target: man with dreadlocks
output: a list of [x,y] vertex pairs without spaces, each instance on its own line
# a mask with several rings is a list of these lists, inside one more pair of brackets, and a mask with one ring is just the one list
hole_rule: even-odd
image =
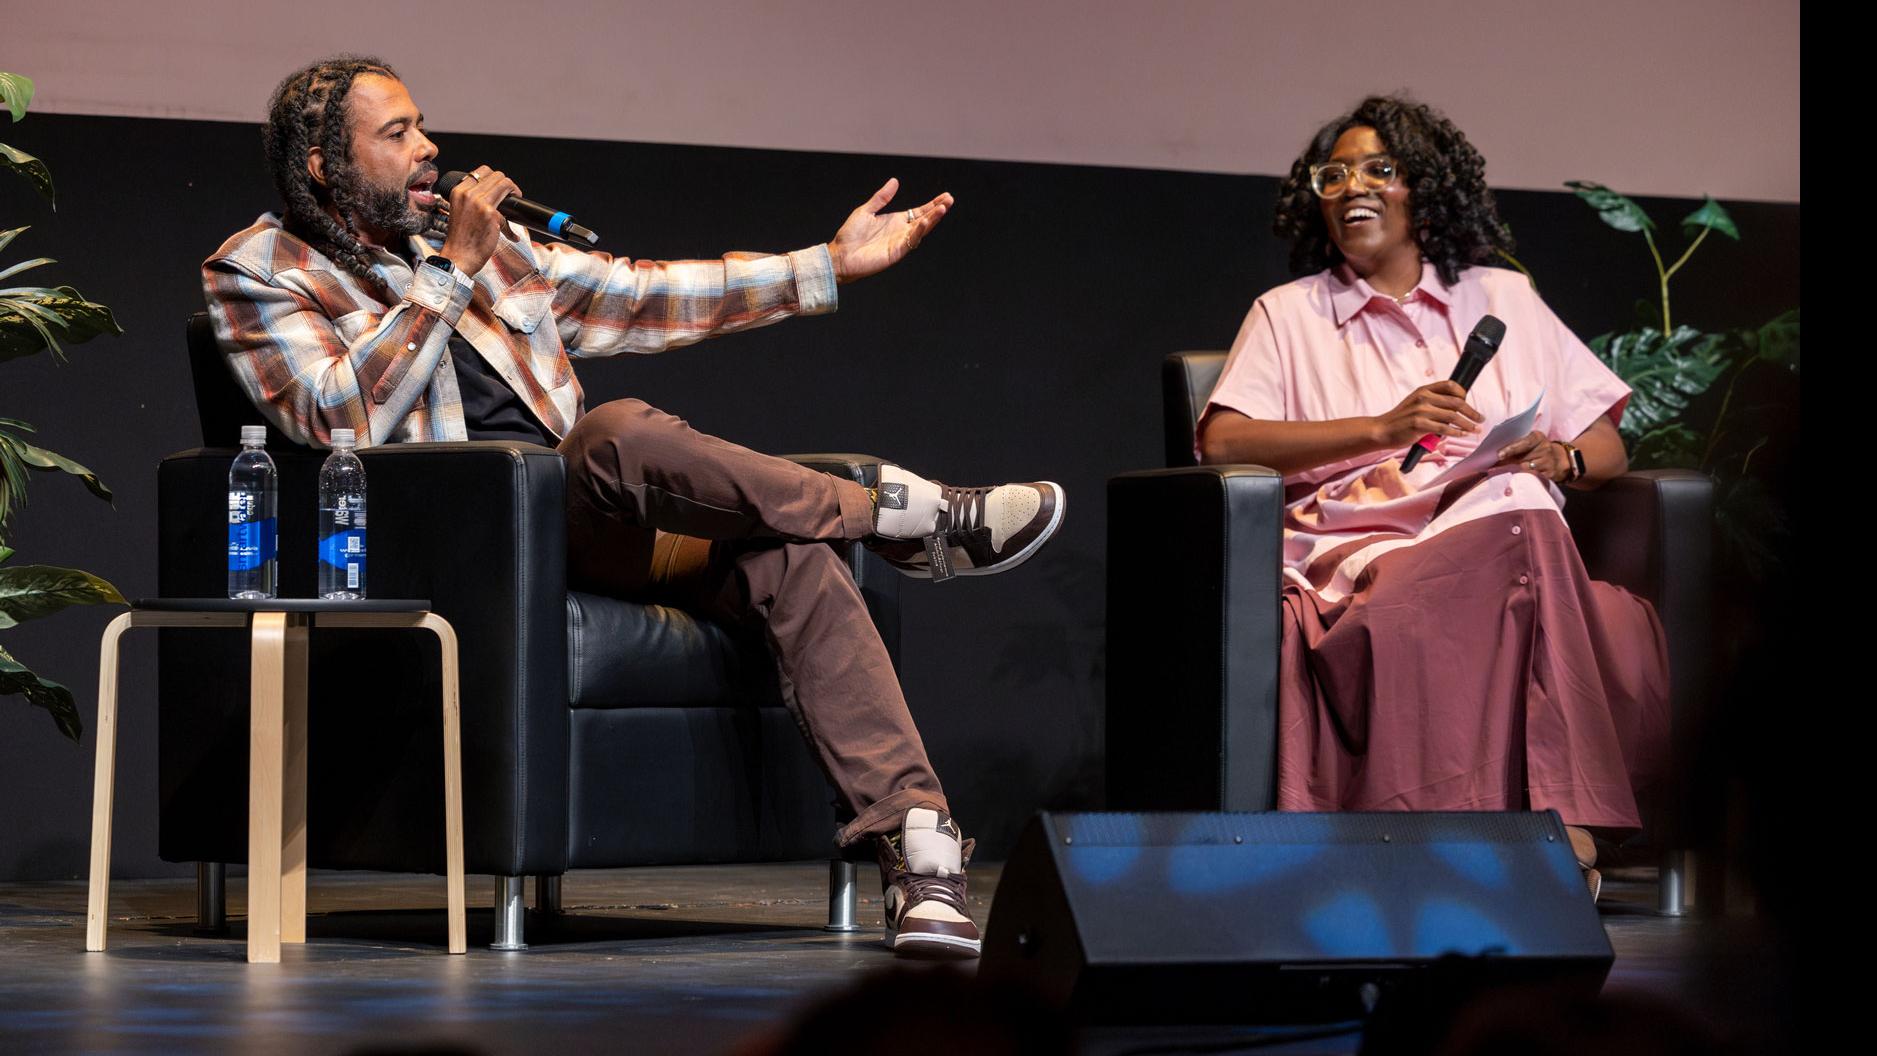
[[781,255],[732,254],[718,261],[650,262],[531,242],[499,216],[498,204],[520,190],[504,173],[478,165],[445,201],[434,193],[437,149],[399,75],[379,60],[347,56],[316,63],[287,77],[273,95],[263,140],[284,208],[233,236],[204,263],[204,288],[217,336],[242,387],[275,426],[299,442],[325,446],[334,428],[353,428],[361,444],[506,438],[557,447],[568,463],[569,577],[581,587],[764,624],[790,705],[854,819],[838,836],[843,844],[874,838],[886,887],[888,937],[899,951],[976,955],[980,935],[964,909],[968,853],[862,598],[828,541],[863,541],[909,575],[992,574],[1024,562],[1060,528],[1065,496],[1053,482],[956,489],[883,464],[873,489],[714,439],[635,399],[586,410],[569,358],[655,352],[786,318],[833,311],[837,285],[880,272],[913,250],[953,204],[948,193],[907,212],[882,213],[898,187],[893,180],[851,214],[829,243]]

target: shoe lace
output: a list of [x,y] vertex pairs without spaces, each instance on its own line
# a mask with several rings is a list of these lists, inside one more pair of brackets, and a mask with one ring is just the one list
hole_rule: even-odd
[[994,488],[990,486],[974,487],[954,487],[948,485],[943,486],[942,497],[947,506],[938,531],[947,535],[966,533],[983,526],[986,520],[988,495]]
[[[944,903],[968,916],[966,873],[962,870],[946,877],[908,872],[899,836],[890,835],[883,838],[890,849],[891,868],[888,882],[901,888],[905,899],[901,904],[901,913],[925,901],[936,901]],[[962,865],[967,865],[976,841],[968,839],[963,847]]]

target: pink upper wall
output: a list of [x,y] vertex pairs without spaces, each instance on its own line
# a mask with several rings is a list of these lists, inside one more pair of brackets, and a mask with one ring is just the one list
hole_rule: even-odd
[[342,0],[295,3],[248,0],[31,3],[0,0],[0,67],[36,78],[38,111],[254,121],[279,77],[306,60],[343,49],[376,53],[398,66],[436,130],[1279,174],[1315,127],[1369,92],[1405,89],[1445,110],[1483,150],[1495,186],[1554,189],[1566,178],[1592,178],[1631,193],[1799,201],[1799,6],[1796,0],[1580,0],[1573,2],[1255,0],[1014,0],[641,3]]

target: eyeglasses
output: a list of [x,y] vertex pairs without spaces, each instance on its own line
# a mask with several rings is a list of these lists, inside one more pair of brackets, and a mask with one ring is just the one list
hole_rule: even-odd
[[1382,155],[1367,158],[1353,166],[1338,161],[1312,165],[1309,169],[1311,185],[1316,194],[1322,199],[1335,199],[1350,193],[1360,185],[1360,190],[1377,190],[1387,187],[1395,181],[1399,174],[1398,164],[1394,158]]

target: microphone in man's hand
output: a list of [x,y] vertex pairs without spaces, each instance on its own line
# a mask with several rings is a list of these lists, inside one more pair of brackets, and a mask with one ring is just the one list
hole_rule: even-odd
[[[506,218],[532,231],[572,242],[584,242],[589,245],[597,244],[599,237],[595,232],[573,221],[569,213],[546,206],[516,195],[511,195],[498,205],[498,211]],[[438,179],[432,192],[446,200],[463,180],[471,178],[469,174],[459,171],[448,171]]]
[[[1470,389],[1483,368],[1497,352],[1505,334],[1505,323],[1491,315],[1486,315],[1481,319],[1467,339],[1463,352],[1450,379],[1459,384],[1463,390]],[[1433,450],[1439,439],[1436,434],[1427,434],[1410,446],[1403,458],[1401,472],[1405,473],[1414,469],[1424,454]]]

